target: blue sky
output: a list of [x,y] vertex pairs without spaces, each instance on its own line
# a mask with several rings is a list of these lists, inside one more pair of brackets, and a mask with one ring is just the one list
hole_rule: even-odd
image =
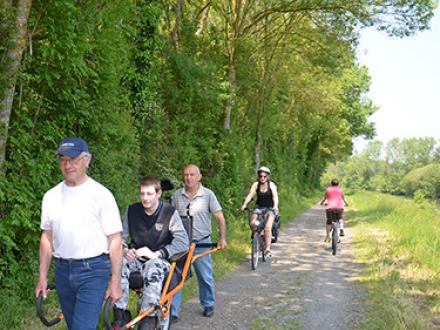
[[[433,137],[440,141],[440,8],[436,8],[434,17],[431,21],[431,29],[403,39],[389,37],[372,29],[362,31],[358,58],[360,63],[367,66],[372,80],[370,91],[367,96],[380,108],[374,115],[370,117],[370,121],[375,123],[377,135],[376,139],[386,143],[392,138]],[[355,140],[355,147],[359,150],[365,145],[365,141]]]

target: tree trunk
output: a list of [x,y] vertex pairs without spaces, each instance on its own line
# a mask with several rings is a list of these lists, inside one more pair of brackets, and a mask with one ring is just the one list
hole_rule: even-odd
[[176,4],[175,9],[176,16],[175,23],[171,32],[171,37],[173,45],[177,51],[180,49],[180,28],[182,20],[183,14],[183,10],[184,0],[176,0]]
[[266,72],[264,67],[261,69],[263,70],[261,78],[261,82],[258,94],[257,111],[256,129],[255,152],[254,158],[255,162],[255,167],[256,171],[260,166],[261,160],[260,154],[263,141],[263,116],[265,111],[266,93]]
[[206,26],[206,22],[208,18],[209,14],[210,6],[210,2],[209,0],[205,0],[205,2],[201,12],[199,23],[199,27],[197,31],[196,32],[196,36],[198,36],[202,35],[204,31]]
[[255,152],[254,156],[255,168],[255,172],[257,172],[257,171],[260,166],[261,161],[260,157],[260,153],[262,142],[262,126],[259,118],[258,117],[256,128],[256,139],[254,152]]
[[17,4],[14,28],[11,34],[11,46],[6,52],[6,65],[3,71],[3,76],[5,79],[5,84],[0,103],[0,170],[3,176],[4,170],[4,165],[6,153],[6,145],[8,136],[8,132],[15,89],[17,78],[20,68],[23,53],[26,46],[26,37],[28,25],[28,20],[32,4],[32,0],[19,0]]
[[224,112],[224,122],[223,127],[228,130],[232,129],[231,128],[231,113],[235,103],[235,96],[237,84],[236,73],[237,53],[238,47],[240,16],[242,4],[241,0],[232,0],[230,4],[231,15],[229,23],[231,27],[231,32],[226,34],[226,43],[228,51],[228,71],[229,89],[229,93],[226,104]]
[[229,57],[228,75],[229,85],[229,94],[227,99],[225,108],[224,113],[224,123],[223,127],[228,130],[232,129],[231,128],[231,114],[235,101],[235,94],[237,82],[236,75],[235,55],[231,54]]
[[260,86],[258,89],[257,117],[256,130],[255,157],[255,165],[256,171],[260,167],[261,159],[260,155],[261,147],[263,143],[263,129],[264,115],[266,107],[266,101],[267,97],[270,92],[269,82],[270,70],[270,63],[271,59],[270,52],[267,42],[268,39],[266,37],[268,24],[265,19],[264,30],[264,56],[260,65]]

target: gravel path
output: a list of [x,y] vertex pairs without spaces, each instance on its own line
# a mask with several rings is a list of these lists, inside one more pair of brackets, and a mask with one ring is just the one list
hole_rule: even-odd
[[332,256],[330,244],[323,242],[324,234],[324,212],[322,207],[316,205],[290,224],[284,227],[278,242],[272,247],[273,257],[266,263],[260,262],[257,271],[251,271],[249,258],[235,269],[228,278],[216,283],[216,304],[214,317],[206,318],[201,315],[202,310],[196,298],[182,305],[181,318],[178,323],[172,325],[172,330],[200,329],[220,330],[229,329],[324,329],[330,326],[334,329],[360,329],[359,322],[362,316],[361,291],[354,280],[361,270],[361,266],[354,264],[352,256],[350,228],[347,228],[337,256]]

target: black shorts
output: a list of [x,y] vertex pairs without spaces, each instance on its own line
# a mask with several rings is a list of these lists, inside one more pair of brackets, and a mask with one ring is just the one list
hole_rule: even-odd
[[345,209],[339,208],[335,209],[326,209],[326,215],[327,219],[326,224],[331,225],[333,221],[334,222],[335,222],[343,218],[343,214],[344,210]]

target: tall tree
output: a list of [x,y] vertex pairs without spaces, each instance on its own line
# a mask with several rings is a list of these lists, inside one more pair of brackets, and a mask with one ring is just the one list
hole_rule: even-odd
[[8,46],[6,52],[5,60],[2,67],[3,85],[1,90],[0,99],[0,171],[3,175],[4,171],[3,165],[5,161],[6,149],[10,120],[16,85],[17,77],[19,73],[23,53],[26,47],[27,34],[28,30],[28,20],[32,4],[32,0],[19,0],[14,8],[11,1],[4,1],[5,11],[15,11],[14,27],[11,29],[10,38],[7,42]]
[[176,50],[180,50],[181,27],[184,8],[184,0],[176,0],[174,8],[175,12],[175,20],[171,33],[171,37],[172,43]]
[[231,114],[235,103],[237,84],[237,59],[242,41],[258,28],[258,23],[273,15],[303,15],[316,17],[322,23],[332,26],[339,27],[340,32],[344,30],[350,33],[360,26],[374,26],[392,35],[401,36],[410,35],[416,31],[426,29],[436,4],[431,0],[407,0],[403,1],[387,0],[374,1],[370,0],[357,1],[341,0],[325,2],[319,0],[274,2],[273,1],[257,2],[253,0],[228,0],[219,2],[215,6],[223,21],[226,50],[227,50],[229,91],[224,112],[223,127],[228,130],[231,128]]

